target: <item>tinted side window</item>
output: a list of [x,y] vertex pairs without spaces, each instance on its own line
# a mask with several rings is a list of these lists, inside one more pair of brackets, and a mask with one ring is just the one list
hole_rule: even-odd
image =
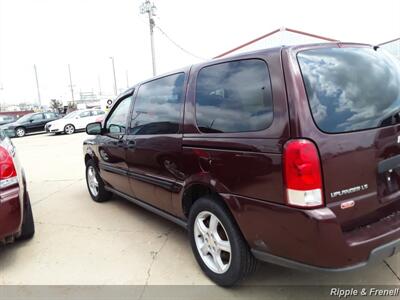
[[376,51],[371,48],[321,48],[323,49],[307,50],[298,54],[298,59],[314,121],[321,130],[331,133],[345,132],[391,125],[400,122],[400,63],[380,49]]
[[97,111],[92,111],[92,113],[94,116],[98,115],[102,115],[106,113],[103,111],[99,110]]
[[134,112],[133,111],[130,127],[130,133],[135,135],[154,134],[171,134],[178,133],[181,120],[181,110],[183,101],[184,81],[185,76],[183,72],[165,77],[143,84],[139,89],[135,103]]
[[56,118],[56,114],[54,113],[46,113],[44,114],[46,119],[51,119]]
[[91,113],[90,111],[87,111],[80,113],[79,117],[81,118],[88,117],[92,114]]
[[0,116],[0,121],[10,121],[14,119],[12,116]]
[[106,123],[106,129],[111,133],[126,133],[126,124],[129,113],[131,103],[132,99],[132,96],[128,96],[128,97],[122,100],[118,103],[116,108],[113,111]]
[[43,116],[43,114],[35,114],[37,115],[33,115],[31,118],[32,121],[40,121],[44,119]]
[[229,62],[203,68],[199,73],[197,80],[196,93],[196,115],[198,127],[202,132],[209,133],[241,132],[254,131],[258,131],[267,128],[272,123],[273,117],[273,108],[271,84],[268,69],[266,63],[261,60],[255,59]]

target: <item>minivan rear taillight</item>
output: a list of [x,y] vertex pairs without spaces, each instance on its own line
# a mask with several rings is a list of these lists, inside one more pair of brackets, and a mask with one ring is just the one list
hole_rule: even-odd
[[16,169],[14,164],[13,159],[8,150],[3,147],[0,146],[0,189],[16,184],[18,182]]
[[312,142],[304,139],[296,139],[287,142],[284,147],[283,159],[284,167],[284,179],[286,187],[286,200],[288,205],[306,208],[314,208],[323,206],[322,183],[322,179],[319,155],[316,147]]

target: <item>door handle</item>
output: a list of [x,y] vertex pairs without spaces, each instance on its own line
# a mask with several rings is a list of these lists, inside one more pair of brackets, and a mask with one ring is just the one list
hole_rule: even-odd
[[131,140],[127,142],[127,148],[130,149],[134,149],[136,146],[136,142],[135,140]]
[[113,145],[119,147],[123,147],[124,145],[124,140],[120,139],[121,140],[113,141],[112,143]]

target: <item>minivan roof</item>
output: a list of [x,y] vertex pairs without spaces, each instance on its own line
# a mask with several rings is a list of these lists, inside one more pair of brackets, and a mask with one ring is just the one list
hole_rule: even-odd
[[275,47],[245,52],[234,55],[221,57],[222,58],[215,58],[181,68],[149,78],[140,82],[126,90],[117,97],[118,98],[124,97],[126,95],[132,93],[135,88],[136,87],[144,83],[148,82],[170,75],[182,72],[187,73],[189,72],[191,68],[197,66],[209,63],[212,64],[228,60],[232,60],[244,58],[250,55],[271,54],[275,53],[280,52],[284,49],[286,50],[297,49],[302,49],[319,47],[328,46],[338,46],[336,47],[345,46],[350,46],[352,45],[357,46],[361,46],[372,47],[372,45],[363,43],[345,42],[326,42],[324,43],[318,43],[300,44],[292,45]]

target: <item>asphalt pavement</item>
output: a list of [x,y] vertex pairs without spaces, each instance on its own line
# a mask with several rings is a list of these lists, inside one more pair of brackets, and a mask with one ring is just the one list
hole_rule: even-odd
[[[99,204],[92,201],[86,188],[82,146],[82,141],[88,137],[84,132],[71,135],[61,135],[39,134],[13,140],[26,173],[36,226],[36,234],[33,239],[25,242],[18,242],[0,247],[0,285],[134,285],[142,288],[161,285],[174,286],[207,286],[222,293],[228,298],[245,298],[250,295],[244,292],[247,286],[265,287],[251,295],[264,299],[277,298],[274,294],[268,295],[268,287],[294,286],[389,285],[400,285],[400,254],[390,258],[381,263],[347,273],[306,273],[268,264],[262,264],[257,272],[242,283],[242,286],[230,290],[213,287],[212,283],[202,272],[193,257],[185,231],[176,225],[125,200],[115,197],[111,201]],[[204,296],[207,289],[199,295]]]

